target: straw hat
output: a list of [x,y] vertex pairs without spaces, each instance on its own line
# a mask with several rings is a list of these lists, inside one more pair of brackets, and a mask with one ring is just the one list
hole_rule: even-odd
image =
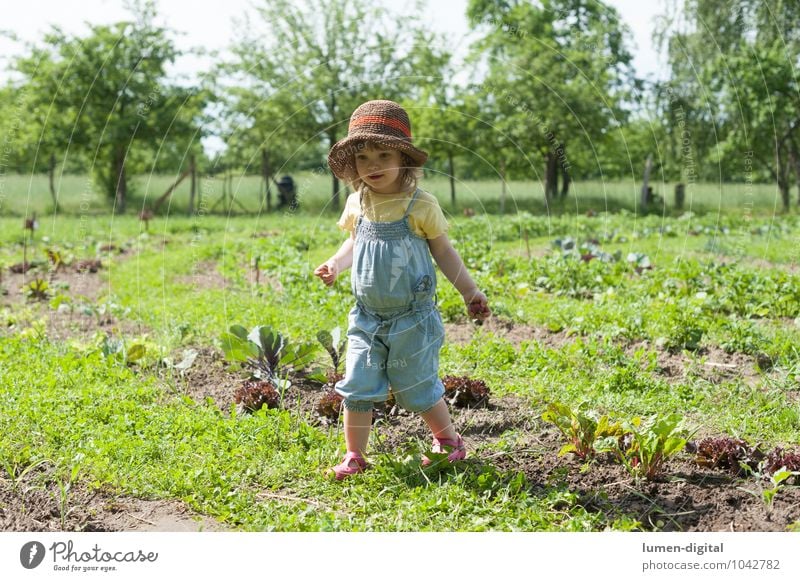
[[328,154],[328,164],[335,175],[342,180],[353,180],[357,175],[354,159],[354,153],[359,150],[359,144],[364,141],[368,141],[405,152],[420,168],[428,158],[428,153],[412,145],[411,125],[406,111],[397,103],[387,100],[373,100],[360,105],[351,115],[347,137],[335,143]]

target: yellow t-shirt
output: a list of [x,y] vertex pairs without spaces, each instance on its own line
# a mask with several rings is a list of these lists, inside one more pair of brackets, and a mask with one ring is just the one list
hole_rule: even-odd
[[[430,239],[437,238],[446,232],[449,226],[436,197],[420,189],[419,193],[409,214],[409,226],[414,233],[423,238]],[[374,192],[365,186],[363,201],[364,215],[367,220],[378,222],[385,222],[401,220],[413,196],[413,191],[409,191],[392,194],[382,194]],[[356,226],[358,217],[361,213],[360,194],[356,192],[349,195],[343,212],[337,224],[341,229],[352,232]]]

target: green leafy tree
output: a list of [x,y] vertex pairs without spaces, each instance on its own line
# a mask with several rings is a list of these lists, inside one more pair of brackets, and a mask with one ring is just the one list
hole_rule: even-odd
[[[636,84],[630,64],[632,58],[625,45],[628,32],[614,9],[601,2],[585,0],[545,0],[536,4],[519,0],[469,0],[467,14],[474,28],[484,33],[474,47],[473,62],[481,63],[487,56],[483,109],[495,111],[497,116],[493,126],[520,152],[509,157],[508,172],[513,176],[530,175],[532,159],[544,161],[544,190],[547,201],[566,196],[575,168],[570,160],[590,157],[569,152],[591,152],[604,142],[613,123],[624,123],[627,113],[623,105],[629,101]],[[562,180],[561,192],[558,188],[559,172]]]
[[199,143],[202,109],[210,97],[203,88],[189,88],[168,84],[165,67],[181,54],[174,46],[167,29],[155,24],[155,8],[152,1],[134,4],[135,20],[119,22],[109,25],[90,25],[87,36],[68,35],[56,26],[44,35],[43,46],[28,45],[27,54],[14,60],[13,67],[24,79],[24,88],[30,94],[27,116],[35,125],[41,136],[36,146],[59,149],[65,160],[73,149],[91,158],[91,167],[103,188],[114,201],[116,211],[125,211],[130,171],[138,151],[165,152],[176,142],[182,143],[184,153],[191,147],[199,152]]
[[[313,143],[326,151],[346,133],[349,117],[354,109],[367,100],[382,99],[420,101],[420,78],[430,77],[435,65],[428,47],[432,44],[431,34],[415,26],[416,19],[411,15],[391,14],[379,6],[368,6],[347,0],[310,0],[300,3],[283,0],[268,0],[256,4],[256,15],[266,30],[260,31],[246,19],[242,25],[243,35],[231,48],[234,59],[220,68],[223,73],[238,73],[243,88],[231,92],[232,108],[238,117],[247,119],[239,127],[258,127],[250,143],[261,143],[276,159],[287,158],[297,149]],[[332,176],[332,206],[339,208],[339,181]]]
[[[671,78],[662,89],[662,109],[665,126],[673,150],[681,147],[684,158],[675,155],[674,164],[685,164],[687,152],[698,162],[700,177],[718,180],[738,179],[751,180],[769,179],[777,184],[785,211],[789,209],[792,175],[800,188],[800,96],[796,73],[800,60],[800,4],[783,0],[735,0],[720,11],[719,3],[713,0],[676,0],[669,5],[659,27],[658,35],[662,44],[667,46]],[[681,117],[676,123],[676,111]]]

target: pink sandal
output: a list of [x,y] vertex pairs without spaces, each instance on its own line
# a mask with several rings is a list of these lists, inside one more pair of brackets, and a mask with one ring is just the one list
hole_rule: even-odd
[[[334,475],[337,481],[342,480],[352,475],[363,472],[369,465],[367,462],[359,452],[347,452],[342,462],[329,470],[328,473]],[[351,461],[355,461],[355,466],[350,465]]]
[[[432,452],[437,453],[437,454],[446,452],[445,447],[451,448],[452,450],[447,457],[447,460],[451,463],[462,460],[466,457],[466,448],[461,435],[457,434],[457,440],[447,439],[441,439],[433,438]],[[422,466],[426,467],[434,463],[433,461],[427,457],[423,455],[422,460]]]

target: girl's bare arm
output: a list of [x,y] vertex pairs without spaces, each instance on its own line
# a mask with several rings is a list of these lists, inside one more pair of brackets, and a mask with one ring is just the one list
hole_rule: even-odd
[[351,236],[346,240],[335,254],[327,261],[315,269],[314,274],[320,277],[325,284],[329,286],[333,284],[338,275],[352,266],[353,248],[355,237],[355,233],[351,231]]
[[444,234],[437,238],[428,240],[431,253],[442,272],[461,294],[467,306],[470,315],[479,319],[484,319],[491,315],[486,296],[481,292],[467,270],[460,256],[451,244],[447,235]]

